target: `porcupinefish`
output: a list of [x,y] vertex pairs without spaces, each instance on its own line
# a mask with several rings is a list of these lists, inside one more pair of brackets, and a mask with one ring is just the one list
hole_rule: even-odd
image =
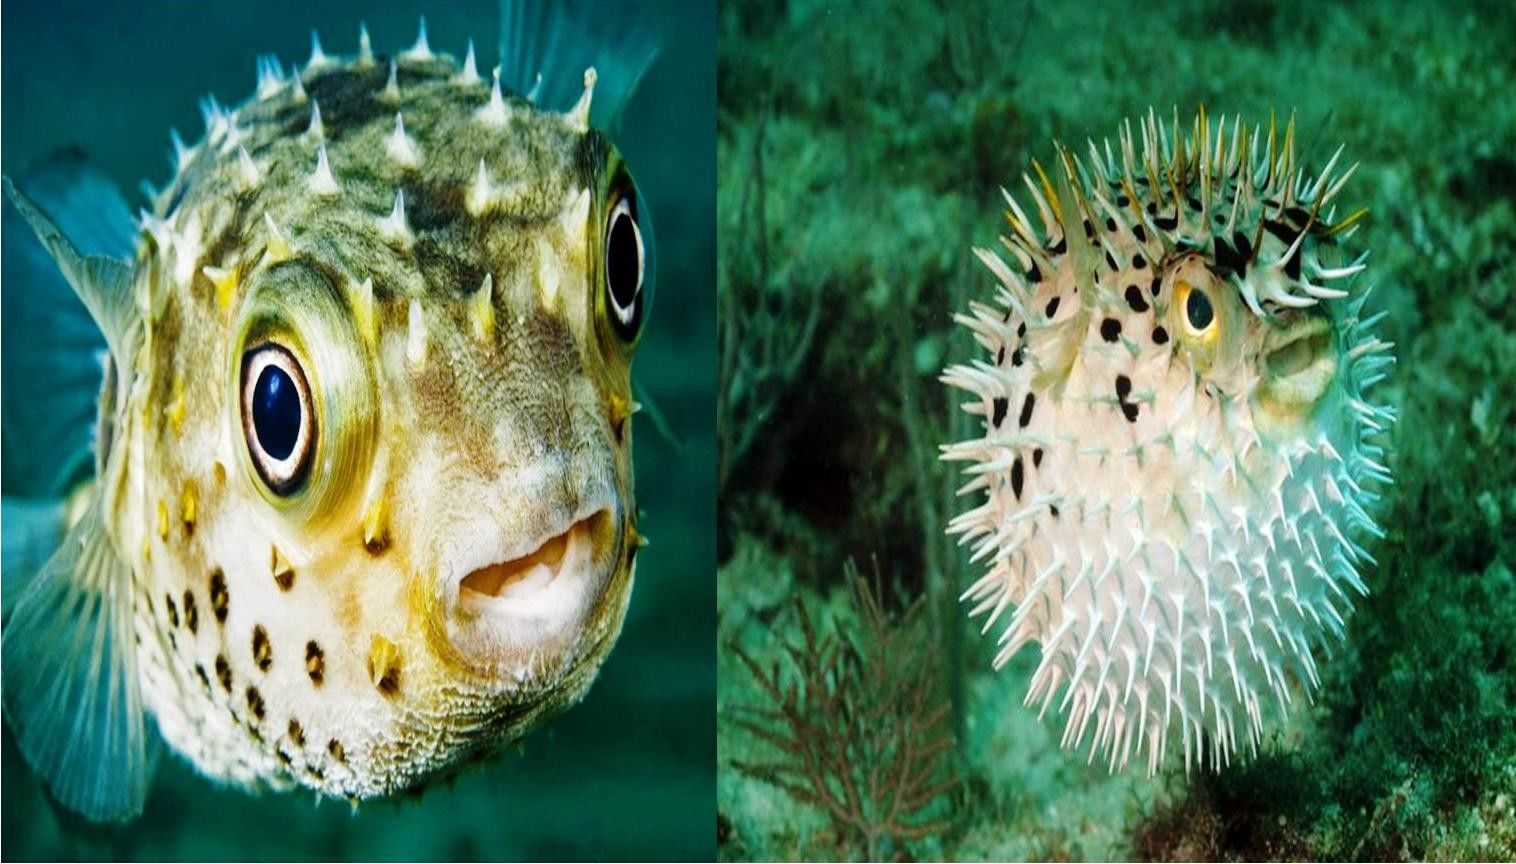
[[[556,107],[479,72],[472,42],[462,62],[429,47],[424,22],[414,47],[390,57],[376,54],[364,29],[354,56],[327,55],[317,37],[305,68],[286,75],[276,60],[260,60],[256,93],[235,109],[205,102],[205,138],[190,147],[175,139],[177,172],[133,227],[122,200],[98,180],[28,194],[7,181],[9,196],[103,333],[109,349],[87,482],[40,501],[7,498],[3,708],[22,752],[60,802],[98,821],[139,813],[148,784],[145,751],[153,729],[208,777],[254,789],[302,786],[355,801],[415,787],[518,739],[581,699],[620,634],[640,539],[632,483],[630,368],[652,297],[650,227],[631,175],[608,136],[590,123],[596,69],[576,64],[573,95]],[[653,46],[621,39],[600,58],[641,74]]]
[[1367,591],[1358,571],[1373,560],[1363,543],[1382,533],[1371,514],[1390,475],[1380,438],[1396,414],[1365,395],[1393,363],[1389,344],[1373,334],[1380,315],[1362,317],[1367,291],[1353,278],[1365,269],[1367,252],[1350,259],[1343,247],[1366,211],[1336,219],[1332,203],[1356,167],[1335,173],[1342,150],[1314,177],[1295,165],[1293,117],[1283,133],[1198,117],[1188,135],[1150,113],[1121,127],[1116,148],[1090,142],[1087,160],[1060,146],[1056,187],[1039,164],[1025,179],[1041,228],[1008,192],[1004,251],[974,250],[996,280],[994,303],[973,302],[957,317],[989,355],[945,370],[943,381],[972,394],[964,409],[984,419],[983,436],[943,447],[943,459],[967,462],[965,493],[983,498],[949,525],[988,569],[963,595],[988,630],[1015,606],[993,659],[997,669],[1030,642],[1042,649],[1025,701],[1067,714],[1061,744],[1102,758],[1113,772],[1144,751],[1152,774],[1176,734],[1187,764],[1225,765],[1241,748],[1255,754],[1269,718],[1293,704],[1292,681],[1309,696],[1320,683],[1312,651],[1342,638],[1354,595]]

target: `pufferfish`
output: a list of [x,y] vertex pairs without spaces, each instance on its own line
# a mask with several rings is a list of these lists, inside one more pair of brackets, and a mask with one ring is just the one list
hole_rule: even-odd
[[[315,37],[309,62],[287,75],[273,59],[260,60],[256,93],[234,109],[205,103],[206,135],[191,147],[175,138],[177,172],[134,226],[120,197],[96,179],[36,186],[36,201],[7,180],[8,195],[104,335],[108,352],[88,480],[52,501],[7,499],[3,709],[22,753],[61,803],[97,821],[126,819],[143,808],[151,728],[207,777],[252,789],[303,787],[354,801],[414,788],[522,737],[582,698],[618,636],[627,607],[640,538],[633,495],[630,368],[651,300],[650,229],[631,175],[607,135],[590,124],[596,69],[582,71],[583,93],[563,112],[479,74],[472,43],[463,62],[429,48],[424,22],[414,47],[390,57],[375,54],[364,29],[355,56],[329,56]],[[624,66],[646,66],[652,50],[623,44]],[[102,247],[132,250],[128,260],[96,254]]]
[[1368,291],[1353,278],[1365,269],[1367,252],[1350,258],[1344,247],[1366,211],[1335,219],[1332,203],[1356,167],[1334,174],[1342,150],[1314,177],[1295,165],[1293,117],[1283,134],[1198,116],[1187,136],[1152,113],[1121,128],[1116,147],[1091,143],[1087,160],[1060,146],[1056,187],[1039,164],[1025,179],[1041,228],[1007,192],[1009,234],[998,251],[975,249],[997,283],[993,303],[974,302],[957,318],[989,355],[945,370],[943,381],[972,394],[964,409],[983,420],[983,436],[943,446],[942,459],[967,462],[964,494],[982,499],[949,523],[987,571],[963,594],[987,631],[1009,611],[993,663],[998,669],[1031,642],[1042,650],[1025,702],[1066,714],[1061,743],[1120,770],[1137,754],[1154,774],[1176,735],[1186,763],[1221,767],[1240,751],[1255,755],[1270,716],[1287,714],[1298,686],[1308,698],[1320,684],[1313,652],[1342,639],[1354,596],[1367,592],[1359,570],[1374,561],[1364,543],[1383,534],[1372,515],[1390,476],[1381,439],[1396,413],[1366,396],[1394,360],[1363,308]]

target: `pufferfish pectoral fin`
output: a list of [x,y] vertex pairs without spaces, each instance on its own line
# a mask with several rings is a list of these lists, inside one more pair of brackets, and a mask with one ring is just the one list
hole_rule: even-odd
[[[1,444],[4,448],[4,491],[7,496],[61,498],[96,466],[91,434],[99,405],[104,335],[61,271],[56,252],[46,247],[35,232],[22,229],[23,206],[3,205],[4,224],[0,285],[0,344],[4,399],[0,404]],[[80,158],[59,156],[22,177],[18,183],[32,209],[45,213],[81,256],[130,257],[136,231],[128,205],[108,179],[84,166]]]
[[60,803],[94,821],[123,821],[141,813],[149,781],[147,737],[136,658],[131,574],[102,525],[99,493],[42,569],[22,588],[0,638],[4,661],[0,669],[0,700],[21,752]]
[[133,333],[139,317],[132,291],[132,269],[128,262],[102,254],[85,254],[41,208],[6,176],[4,185],[7,197],[28,224],[102,332],[119,368],[131,368],[129,352]]
[[0,502],[0,614],[8,616],[23,588],[44,565],[60,544],[68,527],[65,501],[47,498],[31,499],[6,495]]

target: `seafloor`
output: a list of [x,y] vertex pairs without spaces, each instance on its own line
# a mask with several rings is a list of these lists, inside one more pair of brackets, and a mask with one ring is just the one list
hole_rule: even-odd
[[[200,779],[180,758],[164,753],[142,818],[121,828],[90,827],[49,805],[5,730],[0,858],[7,860],[508,860],[701,859],[711,855],[713,655],[713,394],[715,385],[711,274],[714,270],[713,5],[663,1],[642,7],[663,48],[624,116],[618,141],[658,227],[658,293],[635,364],[633,377],[667,417],[673,436],[661,435],[644,414],[634,423],[637,504],[653,544],[639,555],[636,585],[622,635],[584,702],[513,750],[420,797],[368,803],[355,810],[342,801],[315,802],[310,792],[253,796]],[[277,54],[287,67],[309,57],[311,28],[318,28],[328,53],[354,54],[359,21],[367,21],[376,52],[391,53],[414,42],[418,14],[426,14],[431,48],[461,57],[467,38],[474,38],[483,70],[493,66],[501,20],[498,0],[457,3],[116,3],[6,0],[3,12],[3,164],[12,176],[58,149],[75,148],[116,181],[136,207],[140,180],[161,184],[169,175],[170,126],[192,140],[202,134],[197,102],[209,93],[230,104],[253,93],[256,55]]]
[[[1516,10],[1503,2],[1315,4],[1189,0],[1153,4],[790,0],[723,3],[719,25],[720,333],[718,852],[725,860],[774,858],[1512,860],[1516,855],[1516,357]],[[992,675],[992,636],[981,638],[955,602],[973,570],[942,534],[959,478],[936,458],[938,443],[964,436],[969,422],[936,378],[945,361],[970,357],[968,340],[949,319],[990,282],[968,252],[1002,230],[998,185],[1018,185],[1033,156],[1048,165],[1054,137],[1072,144],[1113,134],[1120,119],[1155,109],[1189,118],[1197,107],[1258,122],[1296,112],[1302,162],[1319,167],[1340,142],[1361,166],[1341,199],[1372,211],[1356,242],[1372,250],[1369,278],[1399,361],[1381,394],[1401,411],[1391,439],[1395,482],[1381,515],[1386,530],[1343,647],[1324,661],[1320,698],[1269,739],[1262,757],[1220,772],[1112,775],[1057,747],[1061,724],[1020,706],[1036,649]],[[798,756],[831,732],[853,757],[912,768],[874,775],[905,787],[897,813],[810,800]],[[920,610],[881,628],[846,588],[846,561],[879,576],[887,608]],[[806,682],[837,722],[802,728],[792,683],[805,668],[823,670]],[[950,722],[933,723],[932,702],[949,707]],[[887,696],[916,687],[926,704]],[[916,734],[870,735],[884,723]],[[816,632],[807,649],[802,615]]]

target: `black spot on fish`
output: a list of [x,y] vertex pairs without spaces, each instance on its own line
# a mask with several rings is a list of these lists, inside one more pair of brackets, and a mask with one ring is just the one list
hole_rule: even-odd
[[1083,222],[1083,230],[1087,239],[1094,239],[1094,229],[1092,223],[1086,218]]
[[1050,513],[1053,518],[1058,518],[1060,514],[1059,508],[1055,505],[1050,505]]
[[252,639],[252,652],[253,660],[260,670],[267,672],[271,666],[272,660],[271,645],[265,628],[261,625],[256,625],[253,630]]
[[1004,419],[1008,406],[1008,400],[1003,397],[993,399],[992,406],[992,426],[999,427]]
[[249,686],[246,691],[246,699],[250,711],[255,718],[260,721],[264,718],[265,712],[265,707],[263,699],[258,689],[254,686]]
[[1119,399],[1124,401],[1131,391],[1131,381],[1129,377],[1125,375],[1118,375],[1115,380],[1115,390]]
[[1271,220],[1265,220],[1263,224],[1264,230],[1275,237],[1287,247],[1292,244],[1299,234],[1299,230],[1277,221]]
[[1108,268],[1112,271],[1116,271],[1118,268],[1117,262],[1109,251],[1105,251],[1105,261]]
[[1154,222],[1155,226],[1164,231],[1171,231],[1177,228],[1178,221],[1177,216],[1170,216],[1168,217],[1155,217]]
[[1156,298],[1159,295],[1161,286],[1161,277],[1155,275],[1151,281],[1149,290],[1152,296]]
[[1243,275],[1246,261],[1225,239],[1218,237],[1214,239],[1214,258],[1217,269],[1224,273],[1233,272]]
[[1304,247],[1303,242],[1285,262],[1284,272],[1292,280],[1300,280],[1301,259],[1303,255]]
[[192,634],[198,633],[198,609],[195,597],[190,590],[185,590],[183,597],[184,620],[186,626]]
[[313,683],[318,686],[322,684],[324,679],[324,652],[315,641],[308,641],[306,648],[306,667],[308,676]]
[[1121,409],[1126,419],[1134,424],[1138,417],[1139,407],[1136,403],[1125,402],[1121,404]]
[[1114,343],[1119,339],[1122,328],[1119,320],[1112,318],[1105,318],[1100,325],[1100,332],[1104,341],[1108,343]]
[[1054,255],[1061,255],[1065,253],[1067,248],[1066,238],[1060,236],[1058,242],[1047,251]]
[[228,613],[229,597],[229,591],[223,571],[217,567],[210,576],[210,597],[214,616],[218,622],[224,624]]
[[1026,274],[1027,278],[1031,283],[1035,284],[1042,281],[1042,274],[1036,262],[1032,261]]
[[217,678],[223,688],[227,693],[231,693],[232,679],[232,673],[228,662],[226,658],[223,654],[218,654],[215,661],[215,670]]
[[996,366],[1003,366],[1005,357],[1005,347],[1003,346],[997,351],[996,358]]
[[171,626],[177,628],[180,623],[180,619],[176,605],[171,595],[165,595],[166,613]]
[[1043,448],[1035,448],[1032,455],[1034,468],[1039,467],[1042,461],[1044,453]]
[[1127,287],[1124,293],[1125,300],[1131,309],[1137,313],[1143,313],[1148,311],[1149,306],[1138,286],[1134,284]]
[[1026,345],[1021,345],[1013,352],[1012,359],[1012,363],[1013,367],[1018,367],[1022,365],[1025,359]]
[[298,748],[303,748],[305,743],[305,738],[302,726],[296,718],[290,718],[288,725],[288,737]]
[[1132,267],[1136,269],[1144,269],[1146,266],[1146,260],[1142,254],[1138,253],[1133,256],[1132,261]]
[[1017,500],[1021,499],[1024,482],[1024,471],[1022,459],[1018,456],[1013,462],[1011,469],[1011,484],[1013,493]]
[[1053,296],[1048,302],[1046,308],[1046,317],[1051,319],[1055,316],[1061,299],[1057,296]]
[[1147,243],[1147,238],[1145,229],[1142,224],[1136,224],[1133,228],[1133,233],[1136,239],[1140,243]]
[[1233,243],[1238,255],[1244,263],[1244,269],[1248,260],[1251,260],[1253,252],[1251,240],[1241,232],[1234,232],[1233,239]]
[[200,681],[204,690],[209,693],[211,687],[209,677],[203,665],[197,662],[194,667],[195,674]]
[[335,739],[331,739],[327,745],[327,749],[332,758],[339,763],[345,763],[345,751],[343,746],[339,740]]
[[1122,208],[1129,206],[1131,200],[1124,193],[1116,198],[1116,206]]
[[1169,339],[1169,335],[1164,327],[1160,325],[1155,327],[1152,334],[1152,337],[1155,344],[1162,345],[1167,343]]
[[1024,321],[1019,323],[1017,333],[1018,338],[1024,338],[1026,334],[1026,324]]
[[1032,415],[1035,403],[1035,394],[1029,392],[1025,398],[1019,417],[1019,427],[1024,428],[1029,425]]
[[1115,219],[1111,217],[1107,217],[1106,224],[1107,231],[1110,233],[1115,233],[1117,229],[1117,225]]

